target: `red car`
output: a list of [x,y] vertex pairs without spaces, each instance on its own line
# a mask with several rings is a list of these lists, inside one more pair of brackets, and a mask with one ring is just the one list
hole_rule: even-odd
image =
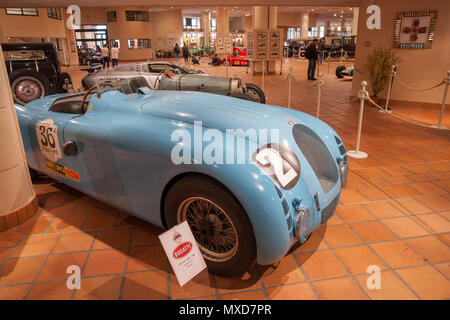
[[237,48],[233,48],[233,55],[222,59],[222,63],[226,63],[224,62],[227,61],[233,66],[248,66],[249,62],[247,58],[247,54],[246,50]]

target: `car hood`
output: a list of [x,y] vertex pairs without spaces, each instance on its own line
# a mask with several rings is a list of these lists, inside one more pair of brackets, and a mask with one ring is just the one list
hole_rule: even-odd
[[151,97],[148,101],[141,105],[141,113],[157,117],[165,118],[192,124],[197,121],[201,121],[201,125],[206,128],[212,128],[220,130],[224,132],[228,129],[234,130],[236,135],[241,135],[247,139],[251,138],[243,132],[249,129],[264,129],[269,130],[274,129],[278,129],[282,139],[283,134],[291,136],[292,128],[292,123],[301,123],[308,125],[315,123],[324,125],[328,127],[325,123],[307,114],[293,110],[275,106],[268,105],[220,95],[196,92],[174,92],[172,91],[168,94],[161,91],[154,91]]

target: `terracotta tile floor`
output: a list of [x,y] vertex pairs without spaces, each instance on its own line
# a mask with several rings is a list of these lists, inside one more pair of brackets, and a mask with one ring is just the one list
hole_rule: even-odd
[[[278,264],[271,266],[256,266],[241,278],[222,278],[202,272],[192,281],[181,288],[169,266],[157,237],[163,230],[130,216],[51,180],[39,180],[34,183],[41,207],[36,217],[21,226],[0,234],[0,299],[344,299],[450,299],[450,134],[414,126],[394,119],[369,107],[365,110],[361,149],[369,154],[369,158],[362,160],[351,160],[348,187],[343,190],[341,200],[336,212],[326,225],[313,232],[310,238],[304,245],[294,247]],[[348,102],[351,86],[351,81],[334,79],[332,65],[323,92],[320,118],[330,124],[342,137],[349,151],[355,147],[356,124],[359,106]],[[293,86],[293,108],[315,115],[316,91],[304,77],[306,62],[295,60],[285,62],[284,67],[293,66],[296,80]],[[265,89],[269,103],[287,106],[287,86],[283,76],[275,75],[265,80]],[[66,288],[67,266],[74,264],[80,266],[82,272],[81,289],[70,290]],[[366,271],[369,265],[378,265],[381,271],[381,288],[369,290],[367,286],[369,275]],[[433,123],[437,119],[439,110],[428,110],[413,115],[423,122]],[[225,68],[208,66],[204,60],[201,67],[211,74],[225,75]],[[245,68],[233,68],[230,74],[239,73],[246,83],[251,80]],[[84,73],[73,67],[71,72],[77,88]],[[253,82],[261,84],[260,77],[253,77]]]

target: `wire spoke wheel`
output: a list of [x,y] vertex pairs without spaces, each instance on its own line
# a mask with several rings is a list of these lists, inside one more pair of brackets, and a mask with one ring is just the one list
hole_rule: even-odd
[[258,92],[252,89],[247,89],[247,92],[253,97],[256,102],[261,102],[261,98]]
[[211,261],[220,262],[224,262],[233,258],[236,254],[238,247],[238,233],[229,215],[218,205],[212,201],[202,197],[189,197],[180,204],[177,211],[177,219],[178,223],[187,221],[199,246],[205,258]]
[[39,80],[33,77],[24,76],[18,78],[13,82],[12,87],[13,97],[16,102],[21,104],[25,104],[42,97],[45,95],[45,91],[44,86]]

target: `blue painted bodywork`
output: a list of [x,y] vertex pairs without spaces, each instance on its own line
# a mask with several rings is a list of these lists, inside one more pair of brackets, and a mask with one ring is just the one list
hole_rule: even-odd
[[[25,106],[15,105],[27,158],[30,167],[85,193],[159,226],[164,227],[163,198],[168,187],[179,177],[188,173],[197,173],[207,175],[222,183],[238,200],[249,217],[255,234],[257,247],[257,263],[265,265],[274,263],[284,256],[297,239],[293,232],[299,214],[295,212],[292,203],[293,199],[302,199],[301,205],[310,209],[310,219],[307,229],[309,233],[321,223],[321,215],[313,196],[318,193],[321,209],[325,207],[340,195],[341,187],[340,181],[327,193],[323,192],[315,173],[295,142],[292,133],[292,122],[304,124],[313,129],[325,143],[334,159],[342,157],[335,139],[337,133],[324,122],[304,113],[280,107],[260,104],[229,97],[197,92],[144,91],[148,94],[125,94],[116,90],[103,91],[101,99],[93,95],[90,101],[93,109],[82,115],[60,113],[48,111],[54,101],[68,95],[53,95],[32,102]],[[279,143],[293,150],[301,163],[301,174],[297,184],[290,190],[281,190],[281,198],[274,186],[274,181],[253,162],[245,164],[212,164],[198,163],[194,151],[191,156],[193,164],[174,164],[171,159],[171,153],[176,142],[170,140],[175,129],[185,129],[194,136],[194,131],[203,133],[210,127],[224,132],[228,129],[243,129],[239,132],[223,134],[234,143],[247,143],[249,154],[261,146],[244,133],[249,129],[279,129]],[[37,122],[51,118],[57,126],[60,146],[71,139],[77,143],[79,152],[76,156],[63,156],[57,163],[79,172],[80,182],[61,176],[46,167],[45,158],[39,148],[35,127]],[[289,218],[293,222],[289,228],[281,203],[284,198],[289,206]],[[233,150],[225,145],[223,152],[224,156],[234,157]],[[203,148],[215,142],[203,142]],[[202,121],[200,126],[193,121]]]

